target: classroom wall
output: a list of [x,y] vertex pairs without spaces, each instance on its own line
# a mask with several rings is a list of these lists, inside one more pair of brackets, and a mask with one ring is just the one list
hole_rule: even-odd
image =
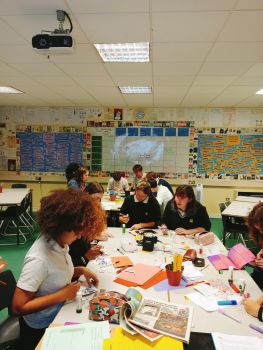
[[[150,121],[155,125],[163,121],[176,122],[176,127],[189,126],[195,128],[195,132],[210,133],[212,129],[230,135],[236,135],[237,131],[244,134],[263,135],[263,109],[259,108],[144,108],[118,109],[121,113],[116,114],[114,108],[104,108],[100,107],[88,108],[68,108],[60,107],[56,108],[12,107],[0,107],[0,143],[1,147],[0,158],[0,180],[7,188],[14,182],[26,182],[33,190],[33,204],[34,210],[38,209],[41,196],[45,195],[51,190],[57,188],[66,188],[64,174],[30,172],[22,173],[17,168],[14,172],[11,166],[7,172],[8,162],[12,165],[12,161],[18,157],[15,136],[17,130],[24,130],[25,126],[30,126],[30,130],[43,131],[47,127],[53,132],[82,130],[89,131],[89,126],[105,121],[120,122],[133,122],[145,124]],[[189,183],[194,185],[201,182],[204,186],[204,202],[211,216],[219,216],[218,203],[228,198],[233,199],[238,189],[257,191],[262,190],[263,177],[259,174],[255,176],[229,177],[221,179],[217,177],[203,175],[198,177],[194,176],[190,173],[170,177],[168,181],[175,187],[181,183]],[[100,177],[95,178],[105,185],[109,177]],[[36,179],[41,177],[40,184]],[[89,182],[95,179],[90,177]]]

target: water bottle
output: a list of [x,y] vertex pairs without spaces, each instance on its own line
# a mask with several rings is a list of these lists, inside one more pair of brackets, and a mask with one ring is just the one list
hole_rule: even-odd
[[81,313],[82,311],[82,293],[83,292],[79,291],[76,294],[76,311],[77,313]]

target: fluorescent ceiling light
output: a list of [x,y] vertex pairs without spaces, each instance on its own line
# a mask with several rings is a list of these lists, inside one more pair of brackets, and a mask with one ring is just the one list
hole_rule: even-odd
[[104,62],[149,62],[149,42],[141,42],[139,43],[126,43],[104,44],[94,44],[94,45],[98,51]]
[[124,94],[147,94],[152,93],[152,87],[146,86],[119,86],[120,91]]
[[12,87],[8,86],[0,86],[0,93],[4,93],[17,94],[23,93],[23,92]]
[[257,91],[256,94],[261,94],[259,95],[263,94],[263,89],[261,89]]

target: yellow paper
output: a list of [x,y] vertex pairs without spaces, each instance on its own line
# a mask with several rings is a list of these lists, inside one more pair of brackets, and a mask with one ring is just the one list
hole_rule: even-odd
[[121,328],[117,327],[114,331],[114,334],[112,338],[104,340],[103,350],[123,350],[125,347],[125,350],[148,350],[152,349],[159,350],[165,350],[169,349],[178,350],[183,350],[183,345],[182,341],[166,336],[164,336],[156,341],[152,342],[149,341],[145,338],[140,335],[131,335],[126,332]]

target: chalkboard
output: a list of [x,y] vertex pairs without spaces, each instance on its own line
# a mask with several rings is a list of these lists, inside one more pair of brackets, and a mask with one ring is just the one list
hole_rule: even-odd
[[20,164],[20,170],[23,171],[59,172],[63,172],[68,164],[72,162],[82,163],[83,143],[83,133],[59,133],[37,132],[17,132],[16,136],[19,140]]

